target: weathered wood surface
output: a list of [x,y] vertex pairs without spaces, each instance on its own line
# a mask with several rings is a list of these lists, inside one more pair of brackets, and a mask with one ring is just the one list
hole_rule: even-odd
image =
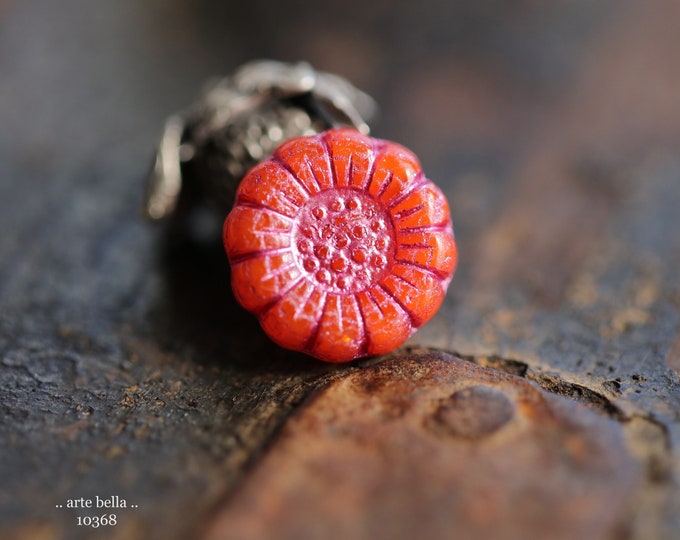
[[[680,333],[680,62],[679,8],[676,2],[466,2],[429,4],[346,2],[291,9],[267,2],[0,1],[0,514],[0,538],[376,538],[525,537],[680,538]],[[449,196],[462,259],[442,312],[395,355],[337,368],[273,347],[230,295],[226,260],[217,241],[200,243],[147,226],[139,217],[143,178],[164,116],[190,102],[204,79],[257,57],[309,60],[318,68],[343,74],[378,98],[383,110],[374,134],[400,141],[418,152],[427,173]],[[117,510],[118,525],[96,530],[76,526],[76,517],[98,513],[57,507],[71,499],[115,496],[139,507]]]

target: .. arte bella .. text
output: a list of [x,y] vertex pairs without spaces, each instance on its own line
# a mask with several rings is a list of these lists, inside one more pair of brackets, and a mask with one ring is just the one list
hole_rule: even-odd
[[127,500],[117,495],[101,496],[95,494],[94,498],[81,497],[77,498],[67,499],[64,504],[55,504],[56,509],[68,509],[75,510],[74,515],[75,525],[79,527],[87,527],[95,529],[102,527],[116,527],[121,520],[117,510],[133,511],[139,508],[137,504],[129,504]]
[[[101,497],[97,495],[94,499],[81,497],[82,498],[70,499],[66,500],[66,508],[98,508],[117,509],[128,508],[128,505],[125,499],[116,495],[105,497]],[[131,506],[136,508],[136,505]]]

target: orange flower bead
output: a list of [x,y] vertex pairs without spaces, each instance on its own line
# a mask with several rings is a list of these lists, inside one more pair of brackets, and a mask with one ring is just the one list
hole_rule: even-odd
[[442,302],[457,263],[457,254],[447,201],[439,189],[424,177],[419,161],[410,151],[395,143],[370,138],[350,129],[333,129],[317,135],[289,140],[279,147],[271,157],[254,167],[243,179],[237,192],[235,204],[224,224],[224,243],[232,269],[232,288],[241,306],[254,313],[271,339],[283,347],[306,353],[328,362],[342,362],[392,351],[435,314]]

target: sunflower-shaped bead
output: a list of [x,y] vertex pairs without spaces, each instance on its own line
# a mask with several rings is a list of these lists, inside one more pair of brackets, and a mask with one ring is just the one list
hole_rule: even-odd
[[442,302],[456,265],[457,254],[447,201],[439,189],[424,176],[416,156],[398,144],[368,137],[350,129],[333,129],[316,135],[288,140],[270,157],[253,168],[240,183],[234,206],[224,224],[224,242],[232,270],[232,290],[242,306],[256,315],[268,337],[283,347],[302,352],[328,362],[342,362],[392,351],[435,314]]

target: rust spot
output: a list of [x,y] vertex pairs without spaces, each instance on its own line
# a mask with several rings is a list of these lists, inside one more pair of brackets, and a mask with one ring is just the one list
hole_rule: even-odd
[[498,389],[488,386],[473,386],[458,391],[442,401],[433,416],[432,427],[452,435],[469,439],[476,439],[485,437],[499,430],[513,418],[515,407],[511,400]]

